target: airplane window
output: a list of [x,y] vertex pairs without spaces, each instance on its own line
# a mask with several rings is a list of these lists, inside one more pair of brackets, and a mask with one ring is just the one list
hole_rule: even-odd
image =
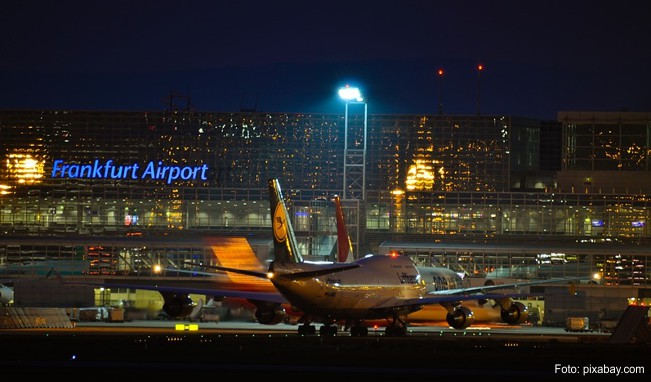
[[437,276],[433,276],[433,280],[432,283],[434,287],[434,290],[437,291],[441,290],[441,285],[440,278]]

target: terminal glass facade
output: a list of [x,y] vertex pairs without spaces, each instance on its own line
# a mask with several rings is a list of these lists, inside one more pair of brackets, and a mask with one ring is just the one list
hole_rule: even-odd
[[[0,238],[25,237],[73,237],[103,238],[185,236],[204,234],[269,236],[268,178],[279,178],[295,220],[293,224],[306,254],[327,259],[333,256],[335,230],[332,197],[343,194],[344,115],[337,114],[236,113],[9,110],[0,112]],[[634,245],[648,242],[649,201],[646,192],[591,192],[557,186],[554,180],[554,156],[562,154],[545,137],[559,138],[561,127],[550,122],[504,116],[370,115],[368,122],[365,201],[343,201],[349,223],[361,227],[360,246],[354,249],[356,256],[377,252],[383,241],[510,240],[526,244],[532,237],[557,240],[614,239]],[[649,122],[606,125],[569,123],[562,124],[563,153],[556,163],[570,169],[634,171],[648,183]],[[105,256],[92,256],[99,240],[81,245],[60,244],[60,248],[30,248],[13,242],[0,247],[0,265],[55,258],[82,259],[92,273],[138,270],[140,261],[152,265],[151,257],[162,256],[154,250],[135,247],[116,247]],[[631,266],[642,271],[642,283],[650,282],[648,257],[642,256]],[[195,255],[167,250],[164,255],[185,257]],[[589,260],[598,268],[608,260]]]

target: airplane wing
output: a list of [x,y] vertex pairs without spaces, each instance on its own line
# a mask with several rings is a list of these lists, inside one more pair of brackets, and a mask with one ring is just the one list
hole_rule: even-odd
[[134,283],[112,282],[88,281],[74,281],[66,280],[57,274],[57,278],[66,285],[71,285],[86,286],[100,288],[124,288],[148,290],[163,292],[167,292],[189,294],[195,294],[208,295],[216,297],[224,297],[239,298],[260,301],[282,304],[287,304],[288,302],[280,293],[272,291],[268,292],[251,291],[235,288],[228,289],[224,288],[219,288],[183,286],[169,284],[157,283]]
[[359,267],[361,265],[350,263],[343,264],[333,264],[329,266],[325,266],[321,269],[299,272],[295,272],[287,274],[282,274],[279,276],[286,276],[290,277],[294,279],[301,278],[311,278],[343,271]]
[[[294,272],[290,274],[292,278],[313,277],[339,272],[360,267],[360,264],[348,263],[334,263],[336,264],[323,265],[320,269],[300,272]],[[269,273],[233,268],[215,265],[203,265],[193,264],[201,267],[236,273],[267,279],[269,276]]]
[[[549,283],[571,282],[584,280],[586,278],[576,277],[574,278],[566,278],[548,279],[538,280],[516,283],[493,285],[488,285],[473,287],[452,289],[435,291],[430,291],[427,295],[460,295],[476,293],[484,293],[487,291],[506,289],[512,289],[526,286]],[[480,295],[484,298],[491,299],[491,297],[485,297],[485,295]]]
[[397,298],[388,300],[383,303],[378,305],[373,308],[375,310],[384,310],[394,308],[398,308],[433,304],[437,304],[449,302],[456,302],[472,300],[489,299],[519,298],[531,297],[533,294],[524,293],[498,294],[478,294],[456,295],[446,295],[428,296],[419,298],[405,299],[401,299]]
[[139,284],[117,283],[99,283],[95,284],[88,282],[66,282],[66,285],[81,285],[102,287],[111,288],[125,288],[151,290],[162,292],[170,292],[192,294],[199,294],[220,297],[225,297],[238,298],[284,304],[289,303],[280,293],[266,292],[257,292],[234,289],[233,290],[223,289],[181,287],[173,285],[153,285]]
[[442,304],[473,300],[486,300],[490,299],[495,300],[527,298],[538,295],[534,293],[486,293],[487,291],[516,288],[526,286],[547,283],[569,282],[586,279],[577,277],[578,278],[565,278],[538,280],[516,283],[504,284],[452,289],[448,290],[432,291],[420,298],[404,299],[396,298],[390,299],[374,307],[373,310],[384,310],[397,308],[416,307],[432,304]]
[[[187,264],[205,268],[209,269],[213,269],[245,275],[261,278],[268,279],[268,275],[267,272],[262,272],[253,270],[234,268],[215,265],[207,265],[191,263],[185,263]],[[201,272],[210,275],[215,276],[215,273]],[[170,269],[171,272],[174,269]]]

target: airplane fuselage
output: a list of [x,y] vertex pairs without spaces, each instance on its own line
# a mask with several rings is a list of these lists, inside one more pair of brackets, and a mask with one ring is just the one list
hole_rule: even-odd
[[[415,265],[407,256],[372,256],[355,261],[361,267],[316,277],[295,278],[282,277],[282,273],[290,273],[302,272],[318,269],[319,265],[307,263],[283,264],[282,272],[271,279],[276,288],[301,311],[309,314],[334,320],[341,319],[372,319],[386,317],[386,312],[373,309],[386,302],[399,299],[419,298],[425,294],[426,288]],[[406,315],[418,308],[411,307],[396,308],[396,313]]]
[[462,288],[463,280],[456,272],[448,268],[440,267],[433,267],[419,266],[417,268],[426,287],[427,292],[440,291],[445,290]]

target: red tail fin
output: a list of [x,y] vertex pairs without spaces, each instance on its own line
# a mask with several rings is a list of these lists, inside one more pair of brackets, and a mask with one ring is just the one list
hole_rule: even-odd
[[347,230],[341,205],[340,200],[338,196],[335,197],[336,215],[337,229],[337,233],[338,241],[337,239],[338,261],[341,262],[346,262],[349,254],[352,249],[352,244],[349,236]]

